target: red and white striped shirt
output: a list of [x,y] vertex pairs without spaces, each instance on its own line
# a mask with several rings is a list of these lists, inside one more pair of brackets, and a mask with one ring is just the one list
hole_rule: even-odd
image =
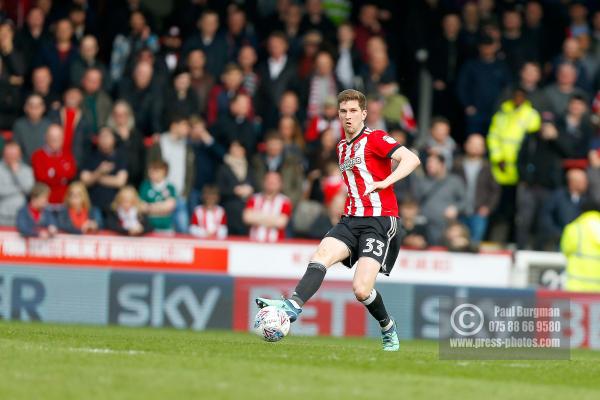
[[190,233],[195,236],[203,238],[223,239],[227,237],[227,221],[225,211],[221,206],[215,206],[209,209],[201,205],[194,208],[190,228]]
[[374,192],[364,197],[366,187],[376,181],[383,181],[391,172],[391,155],[400,145],[384,131],[380,130],[372,131],[365,126],[362,131],[349,142],[344,139],[339,142],[337,149],[339,164],[348,192],[344,214],[351,216],[398,216],[398,209],[396,197],[392,186],[378,192]]
[[[292,204],[289,198],[283,194],[279,194],[271,198],[268,198],[261,193],[257,193],[248,200],[246,205],[246,209],[253,209],[253,210],[264,214],[273,216],[286,215],[290,217],[292,213]],[[280,229],[261,226],[253,226],[250,230],[250,238],[253,240],[263,242],[273,242],[285,238],[285,228]]]

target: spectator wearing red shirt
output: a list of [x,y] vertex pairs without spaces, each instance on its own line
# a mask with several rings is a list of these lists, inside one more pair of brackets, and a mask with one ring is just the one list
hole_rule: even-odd
[[92,123],[82,109],[83,95],[80,89],[76,87],[70,87],[65,92],[63,96],[63,102],[64,106],[57,110],[54,110],[49,113],[49,119],[53,122],[62,126],[64,132],[63,147],[63,152],[72,154],[80,165],[83,161],[84,157],[91,149],[91,137],[94,129]]
[[203,204],[195,207],[192,216],[192,220],[190,228],[190,233],[195,236],[202,238],[224,239],[228,236],[227,221],[227,217],[224,208],[218,205],[219,199],[219,191],[217,186],[208,184],[203,187]]
[[49,204],[56,205],[62,204],[69,181],[75,177],[77,170],[76,162],[72,154],[63,151],[64,136],[62,126],[55,124],[51,124],[46,132],[46,142],[44,147],[35,151],[32,156],[32,165],[34,172],[35,179],[39,182],[45,183],[50,189]]
[[285,230],[292,214],[292,204],[290,199],[281,193],[282,181],[280,174],[276,172],[269,172],[264,176],[263,191],[254,195],[248,200],[243,215],[243,219],[244,223],[250,226],[250,239],[262,242],[274,242],[286,238]]

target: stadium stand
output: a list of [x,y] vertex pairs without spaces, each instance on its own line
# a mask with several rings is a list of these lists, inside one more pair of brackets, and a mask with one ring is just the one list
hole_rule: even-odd
[[[75,159],[77,172],[43,179],[53,188],[49,206],[56,215],[62,212],[63,196],[69,182],[82,180],[92,195],[89,216],[100,223],[115,216],[110,206],[118,190],[127,184],[140,191],[148,164],[159,158],[168,162],[167,186],[175,188],[175,206],[167,209],[177,233],[188,233],[194,209],[200,205],[204,187],[217,185],[229,234],[247,236],[251,228],[242,220],[242,211],[262,188],[262,178],[268,171],[282,174],[282,194],[291,200],[292,213],[287,228],[277,235],[253,235],[257,238],[314,238],[309,226],[328,226],[335,218],[329,205],[344,185],[336,185],[330,162],[335,162],[334,145],[341,137],[334,110],[336,92],[347,87],[363,90],[370,100],[368,126],[388,130],[392,136],[421,155],[424,168],[396,187],[399,203],[417,201],[417,220],[428,228],[418,244],[446,245],[454,233],[469,243],[461,248],[476,251],[479,246],[558,251],[558,240],[544,241],[543,206],[555,191],[562,190],[576,198],[573,212],[560,223],[560,229],[577,217],[587,194],[569,191],[565,172],[575,169],[587,172],[590,196],[597,192],[600,113],[600,9],[580,1],[588,19],[569,13],[568,4],[542,1],[491,2],[491,9],[473,1],[406,2],[360,1],[176,1],[158,9],[153,2],[121,0],[95,2],[62,0],[50,3],[29,1],[16,8],[2,1],[0,12],[0,142],[18,142],[25,162],[36,168],[32,155],[37,152],[56,159]],[[44,148],[44,136],[51,122],[61,125],[64,138],[60,157]],[[447,204],[441,194],[423,194],[423,181],[437,190],[441,179],[465,197]],[[105,126],[114,134],[114,154],[99,156],[97,137]],[[461,150],[472,133],[487,140],[487,152],[483,157]],[[434,154],[441,156],[446,172],[438,174],[424,161]],[[25,186],[12,215],[1,220],[10,227],[30,188]],[[500,198],[481,199],[483,191],[501,187]],[[32,108],[39,98],[46,104],[43,118]],[[149,208],[144,200],[155,195],[145,193],[137,210],[144,215]],[[440,201],[452,209],[435,213]],[[105,187],[101,201],[94,194],[98,187]],[[541,177],[551,168],[553,181]],[[145,224],[142,233],[156,224]],[[413,236],[404,245],[415,244]]]

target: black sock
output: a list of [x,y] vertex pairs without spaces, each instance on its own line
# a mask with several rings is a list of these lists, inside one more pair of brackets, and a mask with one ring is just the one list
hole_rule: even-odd
[[295,301],[300,307],[313,296],[320,287],[324,279],[327,269],[323,264],[316,262],[310,262],[304,275],[297,285],[291,299]]
[[383,301],[381,294],[374,289],[373,289],[370,296],[366,300],[361,301],[366,307],[370,314],[377,320],[381,328],[387,327],[390,324],[391,320],[388,314]]

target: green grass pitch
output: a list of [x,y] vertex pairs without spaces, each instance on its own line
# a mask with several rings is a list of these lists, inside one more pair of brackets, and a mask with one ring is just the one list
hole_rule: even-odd
[[413,399],[541,399],[600,399],[600,352],[575,350],[570,361],[438,361],[437,342],[403,341],[400,353],[382,353],[379,341],[368,339],[349,339],[289,337],[278,343],[267,343],[252,335],[227,332],[198,332],[163,329],[141,329],[110,327],[90,327],[1,322],[0,327],[0,400],[37,399],[45,400],[92,399],[165,399],[170,400],[193,399]]

